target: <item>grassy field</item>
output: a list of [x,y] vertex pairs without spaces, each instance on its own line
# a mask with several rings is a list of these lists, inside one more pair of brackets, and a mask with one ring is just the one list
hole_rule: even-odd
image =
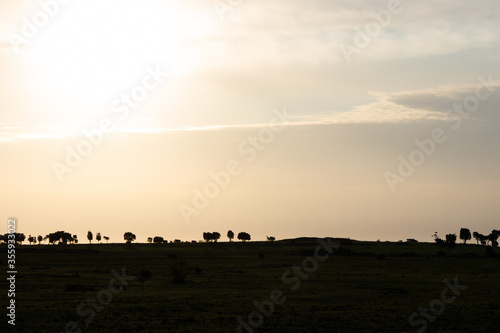
[[[331,255],[323,250],[315,253],[325,261],[314,260],[315,248],[320,244],[314,238],[272,242],[186,244],[104,244],[56,246],[40,245],[17,247],[16,326],[7,325],[4,318],[1,332],[192,332],[414,332],[425,327],[427,332],[500,332],[500,258],[496,255],[487,255],[485,247],[474,245],[458,245],[446,256],[437,256],[437,245],[428,243],[408,244],[346,241]],[[452,286],[456,277],[462,288],[443,293],[446,278]],[[410,315],[432,305],[427,318],[418,313],[409,324]],[[306,267],[294,273],[292,269],[294,265]],[[254,301],[264,305],[260,312]],[[121,282],[117,276],[131,276]],[[3,291],[8,289],[4,279]]]

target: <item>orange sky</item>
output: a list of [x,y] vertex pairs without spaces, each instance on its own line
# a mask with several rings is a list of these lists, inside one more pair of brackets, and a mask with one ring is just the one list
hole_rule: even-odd
[[19,231],[37,236],[63,229],[84,239],[88,229],[111,237],[112,241],[122,241],[124,231],[133,231],[141,242],[156,234],[168,239],[201,240],[203,231],[247,231],[258,241],[271,234],[279,239],[304,236],[334,236],[370,240],[415,238],[428,242],[435,231],[444,234],[466,227],[484,234],[499,228],[500,157],[498,153],[500,85],[498,65],[500,39],[493,29],[499,25],[498,2],[485,0],[479,5],[457,0],[456,8],[433,3],[401,1],[401,7],[389,8],[386,1],[331,2],[327,1],[243,1],[230,7],[218,7],[207,1],[75,1],[66,3],[27,1],[0,3],[0,153],[4,162],[0,165],[0,216],[19,218]]

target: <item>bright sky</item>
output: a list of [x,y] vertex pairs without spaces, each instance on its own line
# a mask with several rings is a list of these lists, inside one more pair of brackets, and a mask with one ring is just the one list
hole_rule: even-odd
[[87,231],[99,232],[121,242],[125,231],[135,232],[140,242],[159,234],[167,239],[200,240],[204,231],[247,231],[256,241],[272,235],[279,239],[304,236],[334,236],[368,240],[394,240],[414,238],[430,242],[432,233],[458,233],[462,226],[485,234],[500,227],[500,66],[500,2],[495,0],[463,1],[433,1],[223,0],[217,1],[103,0],[11,0],[0,3],[0,215],[6,223],[10,216],[19,218],[19,232],[35,235],[65,230],[84,239]]

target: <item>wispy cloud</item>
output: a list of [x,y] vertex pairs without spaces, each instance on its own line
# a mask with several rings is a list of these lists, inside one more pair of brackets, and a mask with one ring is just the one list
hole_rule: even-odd
[[[375,98],[374,102],[354,107],[348,111],[299,114],[290,114],[287,126],[306,126],[340,124],[400,123],[404,123],[420,121],[446,121],[449,117],[447,111],[452,108],[455,103],[461,103],[466,97],[474,94],[477,85],[448,85],[425,90],[394,92],[371,92],[370,94]],[[172,127],[151,127],[144,124],[148,119],[137,119],[137,125],[129,125],[116,128],[111,134],[139,133],[144,134],[157,134],[184,131],[207,131],[233,129],[263,128],[270,125],[266,123],[214,124]],[[0,142],[15,142],[23,140],[56,139],[63,139],[75,136],[82,136],[81,131],[76,130],[70,131],[57,131],[55,126],[48,125],[38,127],[51,130],[42,130],[32,131],[18,126],[2,123],[0,129]],[[494,107],[500,98],[500,82],[494,82],[491,87],[495,89],[481,114],[481,118],[498,120],[500,116]],[[62,124],[58,123],[60,129]]]

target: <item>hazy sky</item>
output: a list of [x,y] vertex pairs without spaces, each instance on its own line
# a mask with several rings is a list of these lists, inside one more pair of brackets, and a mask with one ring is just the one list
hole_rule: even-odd
[[366,240],[415,238],[430,242],[432,233],[458,233],[462,226],[485,234],[500,227],[500,66],[500,3],[495,0],[412,1],[242,0],[201,1],[109,0],[35,1],[11,0],[0,3],[0,203],[0,215],[5,221],[12,216],[19,218],[19,232],[35,235],[64,230],[79,235],[82,242],[88,230],[110,236],[112,241],[122,241],[124,231],[134,232],[140,241],[157,234],[168,239],[199,240],[203,231],[248,231],[258,241],[271,234],[279,239],[303,236],[336,236]]

